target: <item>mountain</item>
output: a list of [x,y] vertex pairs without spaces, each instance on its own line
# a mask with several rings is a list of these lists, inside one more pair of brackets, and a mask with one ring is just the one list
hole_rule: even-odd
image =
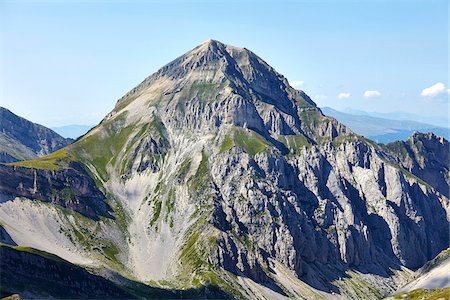
[[[376,299],[394,292],[408,280],[412,273],[449,246],[449,199],[438,191],[439,182],[427,181],[422,168],[405,169],[402,165],[407,159],[393,147],[379,145],[354,133],[336,120],[326,116],[306,94],[291,87],[286,79],[251,51],[208,40],[160,69],[117,101],[115,108],[92,130],[72,144],[43,158],[0,166],[1,177],[8,179],[0,184],[0,221],[11,240],[18,245],[52,253],[74,264],[88,268],[121,286],[123,282],[113,276],[105,276],[105,269],[146,286],[175,290],[199,290],[198,297],[210,298],[281,299],[288,297],[314,299],[340,297],[358,299]],[[430,143],[442,148],[439,138],[430,135]],[[417,146],[417,157],[431,155]],[[440,168],[431,168],[429,172],[439,172]],[[427,169],[430,163],[420,164]],[[21,294],[21,289],[10,291]]]
[[405,140],[417,131],[424,132],[431,132],[439,136],[450,137],[450,129],[408,120],[396,120],[374,117],[367,115],[354,115],[338,111],[328,107],[321,108],[323,113],[336,119],[347,126],[356,133],[367,137],[379,143],[387,143],[399,140]]
[[65,139],[53,131],[41,125],[33,123],[14,114],[6,108],[0,107],[0,162],[10,162],[35,158],[46,155],[63,147],[71,143],[72,139]]
[[65,125],[67,126],[53,127],[51,129],[60,135],[66,138],[76,139],[80,137],[86,133],[92,128],[96,125]]
[[344,113],[355,115],[369,116],[379,118],[404,121],[414,120],[426,124],[433,124],[434,126],[448,128],[450,125],[448,117],[430,116],[426,116],[407,112],[401,111],[387,112],[381,113],[383,112],[370,112],[349,108],[344,109]]

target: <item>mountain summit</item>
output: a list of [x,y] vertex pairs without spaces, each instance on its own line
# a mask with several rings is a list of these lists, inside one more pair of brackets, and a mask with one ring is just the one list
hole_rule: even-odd
[[[119,100],[112,114],[116,114],[125,109],[129,110],[133,107],[141,107],[151,103],[157,108],[164,107],[163,117],[176,127],[212,131],[224,124],[240,126],[245,126],[267,137],[272,133],[281,134],[303,134],[299,113],[305,109],[318,110],[314,102],[302,92],[296,90],[290,87],[287,80],[260,58],[247,49],[229,46],[214,40],[209,40],[202,44],[162,68],[139,85]],[[266,125],[270,121],[270,128]]]
[[[286,297],[325,298],[337,293],[353,299],[377,298],[392,292],[408,278],[408,269],[418,269],[449,245],[449,199],[440,193],[443,182],[435,183],[426,180],[436,178],[415,165],[405,171],[407,157],[399,155],[400,147],[385,147],[357,135],[332,118],[326,117],[306,94],[291,87],[286,79],[251,51],[209,40],[160,69],[122,97],[101,123],[71,145],[46,157],[18,164],[0,165],[0,174],[9,180],[1,185],[0,221],[10,239],[18,244],[53,253],[75,264],[111,270],[98,273],[111,279],[137,296],[145,295],[145,285],[198,293],[193,297],[272,299]],[[415,158],[429,155],[416,146]],[[132,286],[120,276],[144,283]],[[428,143],[438,148],[449,143],[433,143],[434,135]],[[448,174],[448,167],[428,169]],[[428,168],[428,163],[419,165]]]

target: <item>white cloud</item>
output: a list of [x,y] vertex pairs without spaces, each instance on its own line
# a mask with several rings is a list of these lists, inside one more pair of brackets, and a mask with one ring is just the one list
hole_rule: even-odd
[[342,92],[340,93],[339,93],[337,97],[339,98],[337,99],[346,99],[350,97],[351,95],[350,93]]
[[422,90],[421,95],[421,96],[426,97],[434,97],[443,93],[445,93],[446,89],[445,84],[441,82],[439,82],[429,87]]
[[381,95],[381,93],[379,91],[375,90],[366,90],[364,93],[364,97],[369,98],[373,98],[380,97]]
[[300,87],[304,85],[304,81],[294,81],[290,82],[290,85],[295,88],[296,88]]

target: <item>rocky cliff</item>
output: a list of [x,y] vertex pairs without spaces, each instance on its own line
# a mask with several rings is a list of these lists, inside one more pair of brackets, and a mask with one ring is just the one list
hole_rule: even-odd
[[6,179],[0,185],[0,193],[37,200],[59,205],[76,211],[90,218],[97,219],[101,216],[106,217],[110,217],[109,212],[110,208],[105,201],[105,197],[102,192],[98,189],[94,182],[87,172],[77,162],[71,162],[67,169],[57,170],[49,170],[23,167],[17,166],[11,167],[0,164],[0,177]]
[[[449,245],[449,199],[438,188],[432,177],[406,168],[397,150],[381,146],[357,135],[335,120],[325,116],[307,95],[290,87],[286,79],[251,51],[209,40],[165,66],[122,97],[100,124],[80,139],[63,150],[65,154],[6,166],[5,175],[15,178],[12,169],[18,166],[34,169],[51,168],[54,173],[69,175],[74,163],[80,165],[93,180],[111,209],[112,218],[87,218],[79,213],[89,199],[79,198],[80,206],[72,206],[73,211],[61,213],[61,204],[40,207],[41,198],[17,193],[12,187],[6,192],[0,205],[0,219],[14,242],[41,249],[48,249],[73,262],[103,266],[147,284],[183,289],[214,285],[236,298],[319,298],[343,296],[363,299],[380,297],[393,291],[406,280],[408,269],[417,269]],[[26,240],[32,227],[38,227],[40,239]],[[430,156],[423,148],[417,148],[417,156]],[[39,213],[39,221],[20,207]],[[446,141],[433,145],[440,150]],[[96,203],[101,203],[101,197],[90,199]]]
[[437,136],[431,133],[427,134],[416,132],[405,142],[399,141],[388,144],[387,146],[395,158],[397,163],[410,172],[432,185],[435,189],[448,198],[450,194],[450,144],[445,138]]

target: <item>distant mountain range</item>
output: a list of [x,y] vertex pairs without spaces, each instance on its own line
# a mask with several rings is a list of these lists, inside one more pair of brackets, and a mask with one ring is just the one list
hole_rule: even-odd
[[74,140],[64,138],[55,132],[41,125],[36,124],[16,115],[7,109],[0,106],[0,162],[12,162],[21,160],[32,159],[48,154],[61,148],[71,143]]
[[416,121],[384,118],[371,116],[368,112],[365,116],[362,111],[354,111],[360,114],[355,114],[338,111],[328,107],[321,108],[323,113],[336,119],[350,128],[356,133],[367,137],[379,143],[387,143],[399,140],[405,140],[415,132],[431,132],[439,136],[444,136],[447,140],[450,135],[450,129]]
[[411,113],[402,111],[384,112],[371,112],[353,109],[351,108],[345,108],[342,112],[353,115],[359,115],[368,116],[387,119],[398,120],[414,120],[418,122],[424,123],[431,124],[438,127],[450,127],[449,119],[445,117],[433,116],[425,116]]
[[51,129],[60,135],[66,138],[69,138],[76,139],[81,136],[88,132],[89,130],[95,126],[96,125],[65,125],[67,126],[55,127],[51,127]]

